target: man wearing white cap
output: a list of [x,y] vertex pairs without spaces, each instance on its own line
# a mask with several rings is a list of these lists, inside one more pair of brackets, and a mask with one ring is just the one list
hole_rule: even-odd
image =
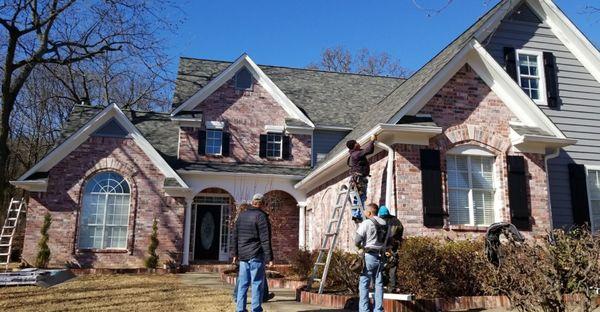
[[236,311],[246,311],[247,293],[249,287],[252,286],[252,312],[259,312],[263,311],[261,304],[263,300],[262,296],[264,291],[265,261],[272,265],[273,256],[271,245],[271,237],[269,220],[267,214],[260,209],[263,201],[263,194],[255,194],[252,199],[252,206],[240,214],[234,227],[233,232],[233,242],[232,246],[234,264],[239,258],[239,272],[238,276],[239,282],[237,296],[237,304]]

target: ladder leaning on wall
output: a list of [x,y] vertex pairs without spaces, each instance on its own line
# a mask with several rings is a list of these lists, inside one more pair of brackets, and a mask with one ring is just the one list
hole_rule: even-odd
[[13,240],[15,235],[18,222],[21,213],[25,208],[25,203],[24,199],[18,200],[11,198],[2,230],[0,232],[0,265],[4,265],[4,269],[8,272],[8,267],[10,260],[12,249]]
[[[351,209],[360,209],[361,214],[364,216],[364,207],[354,183],[349,183],[350,188],[346,185],[342,185],[337,195],[336,201],[331,218],[328,220],[319,250],[319,252],[313,268],[311,276],[308,282],[308,290],[310,292],[313,282],[319,282],[319,294],[323,293],[332,256],[336,245],[340,230],[347,206],[350,206]],[[322,272],[321,277],[317,277],[320,271]]]

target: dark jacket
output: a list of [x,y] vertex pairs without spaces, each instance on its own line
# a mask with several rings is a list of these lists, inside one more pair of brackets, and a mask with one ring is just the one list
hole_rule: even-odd
[[358,150],[353,150],[349,151],[348,165],[350,166],[350,174],[360,173],[364,176],[368,176],[370,173],[370,166],[368,161],[367,156],[374,152],[374,141],[371,141],[365,145],[362,149]]
[[394,250],[398,249],[403,239],[403,233],[404,229],[402,224],[397,217],[392,215],[387,215],[389,216],[381,217],[385,220],[389,230],[388,231],[389,236],[388,239],[388,246]]
[[233,232],[233,241],[232,248],[233,255],[243,262],[263,255],[266,262],[272,261],[273,257],[271,245],[271,235],[269,219],[267,214],[258,208],[252,207],[240,214],[234,227]]

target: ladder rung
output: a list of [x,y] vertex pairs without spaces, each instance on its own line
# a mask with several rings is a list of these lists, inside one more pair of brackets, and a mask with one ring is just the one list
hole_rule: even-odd
[[315,265],[322,266],[326,265],[326,263],[324,262],[316,262]]
[[6,253],[0,253],[0,256],[7,256],[10,254]]
[[320,251],[329,251],[330,248],[319,248]]
[[17,220],[17,218],[7,218],[7,220],[12,221]]
[[320,282],[321,280],[321,278],[313,278],[313,280],[311,281],[316,282]]
[[11,244],[0,244],[0,247],[7,247],[11,246]]
[[338,233],[326,233],[323,235],[328,236],[333,236],[337,234]]
[[330,223],[339,222],[339,220],[337,219],[333,219],[329,221]]
[[15,226],[4,226],[4,229],[11,229],[15,228]]

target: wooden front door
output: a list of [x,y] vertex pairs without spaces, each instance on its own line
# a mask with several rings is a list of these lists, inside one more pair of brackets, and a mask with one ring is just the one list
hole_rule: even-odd
[[220,231],[221,213],[221,205],[198,205],[196,213],[196,228],[195,233],[194,256],[194,260],[218,260],[219,256]]

